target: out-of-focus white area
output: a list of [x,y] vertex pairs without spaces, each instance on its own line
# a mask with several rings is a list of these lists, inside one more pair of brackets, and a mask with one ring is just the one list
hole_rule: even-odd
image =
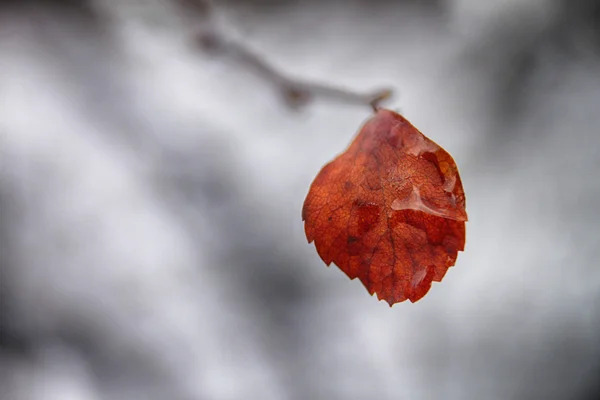
[[0,16],[0,328],[0,398],[9,400],[84,399],[575,399],[586,394],[600,368],[600,272],[596,250],[600,241],[600,112],[600,58],[587,30],[561,27],[562,2],[552,0],[489,2],[475,0],[386,2],[301,1],[270,7],[239,1],[215,2],[225,27],[287,73],[362,91],[392,84],[399,92],[391,104],[456,158],[468,200],[467,248],[443,280],[416,304],[403,303],[390,308],[334,267],[326,268],[304,235],[300,212],[309,185],[321,166],[343,150],[370,112],[368,108],[316,100],[300,111],[288,110],[273,88],[233,61],[201,52],[191,38],[193,18],[169,2],[97,0],[95,13],[79,7],[36,4],[3,7]]

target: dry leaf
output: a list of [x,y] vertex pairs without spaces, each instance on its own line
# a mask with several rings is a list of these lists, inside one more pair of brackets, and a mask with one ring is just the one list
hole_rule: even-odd
[[370,293],[392,305],[407,299],[414,302],[420,299],[429,291],[432,281],[441,281],[449,267],[455,264],[458,251],[463,251],[465,243],[465,196],[457,167],[452,157],[438,145],[426,137],[400,115],[389,110],[380,109],[364,126],[347,150],[322,168],[312,184],[304,204],[302,214],[309,243],[314,241],[319,255],[328,266],[332,261],[352,279],[358,277]]

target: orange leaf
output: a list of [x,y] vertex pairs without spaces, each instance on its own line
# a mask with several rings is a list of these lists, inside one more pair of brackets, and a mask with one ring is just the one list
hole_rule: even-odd
[[332,261],[353,280],[357,276],[371,294],[376,293],[379,299],[387,301],[391,305],[408,299],[412,302],[419,300],[429,291],[432,281],[441,281],[449,267],[454,266],[458,251],[463,251],[465,243],[465,196],[456,165],[452,157],[438,145],[426,137],[400,115],[391,111],[380,109],[363,127],[346,151],[324,166],[313,182],[303,206],[302,217],[305,222],[305,231],[309,243],[314,241],[318,254],[328,266]]

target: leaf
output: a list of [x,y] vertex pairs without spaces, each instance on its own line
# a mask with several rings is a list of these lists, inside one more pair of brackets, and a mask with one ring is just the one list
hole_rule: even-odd
[[347,150],[323,167],[311,185],[303,207],[302,217],[305,222],[305,232],[309,243],[314,241],[318,254],[327,265],[333,262],[352,279],[359,278],[371,295],[377,293],[378,299],[387,301],[390,306],[408,299],[412,302],[419,300],[429,291],[432,281],[441,281],[449,267],[455,264],[458,251],[464,251],[466,214],[464,192],[456,164],[451,156],[438,145],[426,137],[400,115],[389,110],[380,109],[362,128]]

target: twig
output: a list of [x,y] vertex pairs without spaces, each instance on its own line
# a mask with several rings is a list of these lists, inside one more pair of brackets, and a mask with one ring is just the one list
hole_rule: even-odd
[[362,93],[322,83],[311,82],[285,75],[262,57],[251,49],[246,44],[228,37],[219,30],[214,22],[214,7],[209,0],[178,0],[181,4],[198,12],[203,19],[208,20],[207,27],[199,33],[195,38],[204,50],[229,55],[235,58],[242,64],[252,69],[264,79],[272,84],[282,95],[289,107],[297,108],[303,106],[317,97],[325,98],[351,104],[368,105],[375,111],[379,108],[381,103],[391,97],[393,93],[389,88],[378,90],[371,93]]

